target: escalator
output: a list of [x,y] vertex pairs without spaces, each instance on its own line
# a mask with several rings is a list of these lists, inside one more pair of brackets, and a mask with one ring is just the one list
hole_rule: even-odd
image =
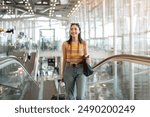
[[15,57],[19,58],[20,62],[23,63],[27,71],[31,74],[33,71],[35,65],[33,64],[35,64],[35,60],[37,56],[35,51],[34,53],[33,51],[30,55],[29,57],[28,55],[29,53],[25,51],[19,51],[21,52],[15,51],[12,52],[11,53],[10,51],[9,56],[17,56]]
[[[145,100],[149,100],[150,98],[150,58],[148,57],[139,56],[131,55],[116,55],[107,58],[95,64],[93,68],[94,70],[94,74],[89,77],[88,76],[87,93],[87,99],[90,100]],[[14,57],[3,57],[5,58],[0,58],[0,99],[3,100],[25,100],[23,99],[30,100],[34,100],[43,99],[41,100],[49,99],[52,94],[51,90],[55,89],[54,90],[53,93],[56,93],[56,86],[54,86],[54,81],[47,80],[43,83],[39,83],[32,78],[26,69],[24,65],[22,65],[18,59]],[[42,92],[41,90],[41,86],[43,87]]]
[[3,100],[34,100],[38,99],[39,93],[39,87],[38,83],[34,81],[30,74],[28,72],[23,64],[21,64],[20,60],[15,57],[3,57],[5,58],[0,58],[0,99]]

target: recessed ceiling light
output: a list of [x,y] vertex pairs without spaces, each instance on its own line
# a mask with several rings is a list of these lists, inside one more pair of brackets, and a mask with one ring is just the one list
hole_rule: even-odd
[[62,17],[62,15],[56,15],[56,17]]
[[6,3],[11,3],[11,1],[6,1]]
[[40,2],[35,3],[37,4],[41,4],[41,0]]
[[23,1],[19,1],[21,2],[17,2],[19,3],[23,3]]
[[43,4],[48,4],[48,2],[43,2]]

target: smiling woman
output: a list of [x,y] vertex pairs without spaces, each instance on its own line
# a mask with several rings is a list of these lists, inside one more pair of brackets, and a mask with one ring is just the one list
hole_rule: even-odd
[[[66,99],[70,99],[71,100],[75,99],[82,100],[80,99],[85,99],[86,77],[83,73],[83,58],[88,55],[88,48],[87,44],[81,37],[81,29],[78,23],[72,23],[70,27],[70,36],[69,40],[68,40],[64,42],[62,47],[63,51],[63,55],[62,70],[62,75],[61,73],[62,81],[66,82],[65,83],[66,93]],[[75,97],[75,92],[74,94],[75,89],[75,85],[76,85],[76,89],[77,93],[76,94],[77,96]]]

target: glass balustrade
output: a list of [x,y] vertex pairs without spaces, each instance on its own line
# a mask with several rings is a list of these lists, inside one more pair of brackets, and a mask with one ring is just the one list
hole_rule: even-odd
[[88,78],[88,82],[87,95],[89,100],[133,100],[131,99],[138,100],[149,100],[150,98],[150,67],[149,62],[147,65],[140,63],[136,63],[125,61],[121,61],[117,60],[119,61],[109,61],[102,65],[97,67],[93,75]]
[[22,65],[18,62],[13,59],[7,59],[3,60],[0,60],[0,99],[3,100],[10,100],[27,99],[37,99],[38,97],[38,85],[33,81],[31,77]]

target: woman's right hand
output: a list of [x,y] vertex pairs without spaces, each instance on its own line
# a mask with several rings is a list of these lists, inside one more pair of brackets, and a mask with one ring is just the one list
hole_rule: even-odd
[[64,82],[64,79],[62,79],[62,82]]

